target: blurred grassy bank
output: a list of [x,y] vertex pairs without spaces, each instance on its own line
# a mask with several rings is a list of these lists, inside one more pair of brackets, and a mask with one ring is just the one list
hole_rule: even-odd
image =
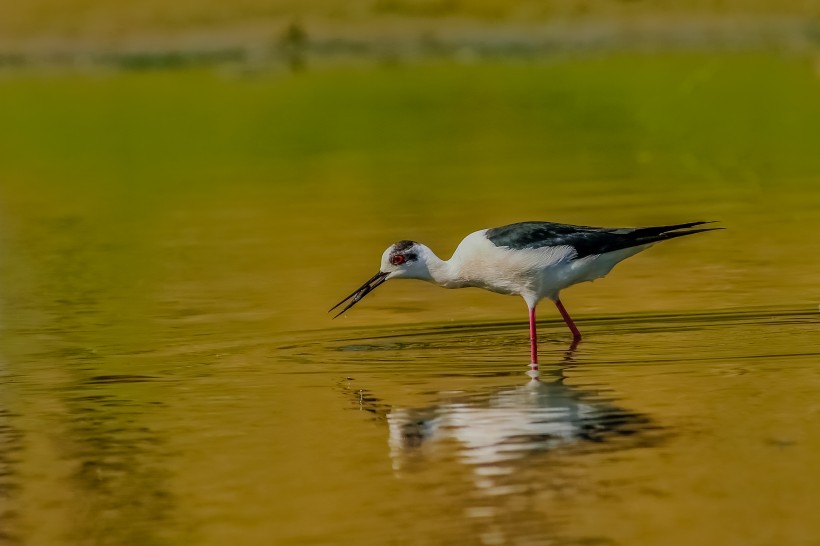
[[284,21],[301,20],[327,28],[362,24],[357,28],[383,27],[396,19],[405,19],[405,26],[413,26],[437,20],[461,21],[474,20],[492,24],[507,22],[576,22],[586,20],[612,20],[622,22],[640,20],[677,20],[725,18],[735,20],[778,17],[815,18],[820,14],[818,3],[804,0],[650,0],[477,0],[310,0],[238,0],[231,2],[212,0],[191,0],[172,2],[160,0],[121,0],[117,2],[102,2],[98,0],[30,0],[23,2],[4,2],[0,8],[0,37],[23,39],[45,35],[97,39],[110,42],[125,35],[132,36],[141,32],[157,34],[193,30],[206,30],[219,34],[219,30],[234,29],[247,25],[263,27]]
[[445,58],[458,60],[544,58],[558,54],[597,51],[793,51],[817,53],[820,48],[820,3],[797,0],[691,0],[684,2],[665,0],[536,1],[532,0],[463,2],[459,0],[374,0],[342,1],[248,0],[227,3],[208,0],[177,2],[123,0],[119,2],[44,0],[0,4],[0,70],[28,67],[155,69],[221,65],[262,72],[276,67],[358,60],[391,63]]

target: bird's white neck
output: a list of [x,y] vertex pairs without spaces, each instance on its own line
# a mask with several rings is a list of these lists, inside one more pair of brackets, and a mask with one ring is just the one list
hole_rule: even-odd
[[415,270],[416,278],[433,283],[446,288],[459,288],[467,285],[466,281],[461,274],[460,268],[457,263],[453,260],[446,261],[441,259],[431,250],[425,247],[421,257],[422,267]]
[[425,280],[446,288],[458,288],[466,286],[466,280],[462,277],[460,269],[455,262],[442,260],[431,252],[431,256],[427,260],[427,267],[429,274],[429,278]]

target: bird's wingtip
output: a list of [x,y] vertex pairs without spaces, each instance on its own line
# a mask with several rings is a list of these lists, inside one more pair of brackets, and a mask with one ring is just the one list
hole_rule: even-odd
[[717,226],[719,227],[700,228],[697,230],[688,230],[687,228],[717,223],[721,220],[710,220],[708,221],[698,221],[672,226],[663,233],[671,235],[675,233],[684,233],[683,229],[687,233],[726,229],[725,227]]
[[720,222],[720,220],[710,220],[706,221],[697,221],[684,224],[679,225],[682,227],[689,227],[701,225],[712,224]]

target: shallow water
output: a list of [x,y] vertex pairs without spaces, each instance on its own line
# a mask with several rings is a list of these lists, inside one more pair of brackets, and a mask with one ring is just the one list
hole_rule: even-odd
[[[820,535],[819,457],[820,251],[820,182],[814,170],[818,85],[809,65],[788,60],[696,57],[622,62],[636,79],[602,96],[589,85],[603,61],[540,67],[453,67],[446,77],[438,66],[372,73],[307,74],[300,81],[226,82],[197,75],[121,76],[89,81],[52,79],[3,82],[0,95],[39,98],[43,111],[8,113],[23,128],[14,139],[5,135],[0,216],[0,544],[682,544],[813,544]],[[604,225],[645,225],[714,218],[728,229],[662,244],[621,264],[605,280],[569,289],[563,298],[586,338],[574,348],[554,308],[540,306],[541,366],[539,377],[529,377],[526,313],[523,301],[475,290],[447,291],[417,282],[389,283],[334,322],[325,311],[375,272],[382,249],[402,237],[421,240],[445,257],[469,231],[527,218]],[[789,101],[768,103],[764,117],[776,135],[730,130],[747,109],[734,101],[697,119],[685,113],[719,91],[742,89],[759,63],[781,75],[765,82]],[[555,116],[529,88],[533,81],[547,89],[566,85],[550,97],[567,107]],[[689,81],[678,102],[651,105],[654,88],[679,85]],[[284,101],[289,118],[274,106],[257,120],[244,108],[264,105],[269,94]],[[368,77],[373,95],[359,105],[351,91]],[[488,86],[465,98],[465,83],[486,73]],[[720,133],[691,142],[671,136],[697,133],[708,127]],[[286,140],[292,147],[271,160],[263,152]],[[217,103],[234,115],[201,121]],[[329,81],[342,87],[338,99],[321,95]],[[79,133],[83,138],[61,142],[50,130]],[[253,153],[230,142],[250,142],[265,136]],[[380,125],[402,142],[379,142]],[[183,85],[201,86],[189,101]],[[533,142],[556,141],[533,154]],[[345,125],[359,111],[363,125]]]

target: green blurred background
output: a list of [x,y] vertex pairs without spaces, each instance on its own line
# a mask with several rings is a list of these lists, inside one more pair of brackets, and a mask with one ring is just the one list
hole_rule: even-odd
[[[391,241],[408,237],[422,240],[444,255],[470,230],[525,219],[546,219],[584,224],[634,225],[717,218],[734,228],[712,243],[694,243],[692,262],[656,271],[648,267],[642,290],[661,290],[670,274],[681,290],[635,301],[633,309],[701,308],[704,303],[683,270],[736,252],[759,264],[789,259],[795,234],[814,224],[820,136],[818,8],[815,2],[681,2],[617,1],[587,2],[239,2],[228,5],[208,2],[39,2],[5,3],[0,14],[0,98],[5,105],[0,145],[4,205],[9,217],[72,206],[104,235],[109,221],[145,253],[139,260],[159,260],[166,231],[184,214],[195,230],[240,229],[234,236],[193,235],[233,255],[259,276],[246,290],[308,329],[328,326],[314,313],[355,282]],[[730,279],[719,274],[720,307],[793,303],[814,290],[814,247],[808,247],[806,266],[779,272],[775,283],[769,268],[734,268]],[[592,312],[621,307],[630,291],[626,274],[598,304],[581,298]],[[454,305],[452,317],[484,316],[483,306]],[[268,240],[261,255],[252,255],[241,240]],[[742,280],[769,290],[725,290]],[[229,278],[231,260],[213,259]],[[220,210],[238,222],[214,219]],[[425,313],[401,318],[427,321]]]
[[[690,544],[710,536],[715,544],[808,544],[817,537],[817,434],[816,311],[820,298],[820,5],[809,0],[617,1],[166,1],[32,0],[0,3],[0,466],[0,544],[363,544],[544,543],[557,513],[569,540],[545,543]],[[603,282],[572,288],[563,298],[588,338],[567,373],[567,388],[606,394],[676,432],[667,444],[606,455],[533,454],[538,472],[502,495],[487,498],[471,483],[471,469],[453,459],[401,480],[391,469],[384,427],[351,411],[350,376],[388,408],[430,405],[442,391],[516,387],[527,361],[526,316],[520,300],[471,290],[447,291],[419,283],[391,283],[335,322],[324,311],[374,273],[383,248],[404,237],[424,242],[445,258],[468,232],[523,219],[622,227],[717,219],[726,230],[668,243],[626,262]],[[545,304],[540,318],[545,361],[559,362],[566,349],[564,325]],[[403,333],[410,323],[419,324],[409,341],[380,345],[367,336]],[[350,338],[372,352],[336,348]],[[550,474],[553,462],[571,469],[568,476]],[[488,506],[503,516],[474,516]]]

